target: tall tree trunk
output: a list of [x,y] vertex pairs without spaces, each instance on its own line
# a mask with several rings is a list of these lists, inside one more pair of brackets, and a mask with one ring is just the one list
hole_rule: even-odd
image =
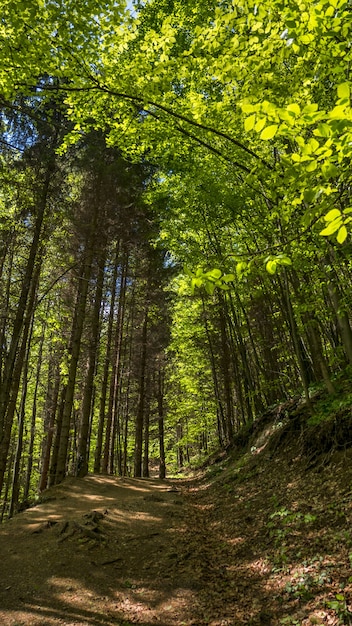
[[207,340],[214,388],[214,393],[217,405],[218,440],[221,447],[225,447],[228,442],[226,435],[226,418],[223,406],[220,389],[218,378],[217,367],[215,359],[215,355],[211,337],[204,299],[202,297],[203,314],[204,324]]
[[311,403],[309,395],[309,381],[303,356],[302,351],[302,342],[299,333],[292,305],[287,274],[286,269],[285,271],[284,287],[280,281],[279,283],[283,297],[283,302],[286,308],[288,321],[292,340],[299,369],[306,403],[311,410]]
[[[48,479],[48,488],[54,485],[56,481],[56,476],[61,433],[61,428],[65,403],[66,391],[66,384],[60,389],[60,399],[56,417],[55,432],[54,442],[52,448],[50,460],[49,472]],[[55,413],[53,415],[55,418]]]
[[164,378],[162,370],[160,363],[158,368],[157,393],[158,417],[159,454],[159,479],[165,479],[166,475],[165,445],[164,444],[164,408],[163,404],[164,394]]
[[6,404],[6,412],[4,416],[2,436],[0,443],[0,494],[2,489],[7,462],[8,452],[11,438],[11,434],[13,422],[17,401],[23,367],[25,362],[26,348],[31,325],[34,312],[37,286],[39,278],[41,264],[39,262],[34,270],[31,282],[31,288],[29,294],[27,310],[23,322],[21,342],[18,352],[13,371],[11,390],[11,395]]
[[116,290],[118,271],[119,256],[120,246],[118,241],[116,248],[113,273],[111,288],[111,296],[110,301],[108,325],[106,349],[104,364],[103,379],[101,388],[100,403],[99,417],[97,437],[95,452],[94,469],[94,473],[99,473],[101,469],[101,463],[105,417],[106,400],[109,376],[113,338],[113,325],[115,313]]
[[19,499],[20,485],[19,481],[20,477],[20,470],[22,458],[24,426],[26,403],[28,387],[28,380],[29,358],[30,347],[33,330],[33,318],[32,318],[27,345],[25,350],[25,354],[23,372],[22,388],[20,408],[18,416],[17,440],[13,473],[11,497],[8,516],[10,518],[12,517],[18,504]]
[[225,315],[224,310],[225,304],[223,296],[219,295],[219,316],[221,340],[221,362],[223,373],[223,380],[226,409],[226,425],[227,439],[230,443],[233,439],[234,417],[233,397],[231,381],[231,370],[232,360],[229,349]]
[[97,356],[100,326],[100,316],[104,279],[105,255],[105,250],[102,251],[98,265],[98,269],[96,289],[92,319],[92,325],[88,359],[88,363],[83,400],[78,449],[78,459],[77,476],[82,477],[88,473],[88,462],[89,458],[88,439],[89,434],[92,410],[93,386],[97,360]]
[[61,482],[65,476],[66,468],[72,410],[73,404],[78,362],[80,353],[82,333],[85,320],[85,316],[87,300],[88,288],[91,276],[93,258],[94,256],[94,235],[97,221],[98,207],[95,207],[94,215],[91,228],[87,242],[82,270],[79,280],[78,291],[74,316],[72,327],[71,344],[72,348],[71,351],[69,368],[65,399],[63,410],[55,481],[56,484]]
[[123,450],[122,473],[123,477],[128,474],[128,443],[129,417],[130,390],[131,386],[132,355],[133,342],[134,338],[134,291],[133,289],[130,305],[130,309],[131,313],[127,321],[126,335],[128,339],[128,358],[126,363],[127,377],[125,393],[123,430]]
[[102,465],[102,472],[107,474],[111,459],[114,466],[114,449],[116,430],[117,425],[116,418],[117,399],[120,383],[121,357],[125,301],[128,259],[124,255],[120,288],[118,308],[118,313],[116,322],[114,348],[114,359],[110,383],[110,388],[108,410],[107,417],[103,460]]
[[149,478],[149,447],[150,425],[150,376],[148,373],[147,380],[145,396],[145,406],[143,422],[144,434],[144,450],[143,455],[142,474],[144,478]]
[[2,383],[3,371],[5,361],[6,353],[6,329],[9,315],[10,311],[10,297],[12,281],[12,271],[13,267],[14,255],[13,247],[11,246],[8,262],[7,277],[4,298],[2,303],[1,312],[0,342],[0,388],[2,387]]
[[58,401],[60,385],[60,381],[59,360],[58,355],[50,355],[50,358],[48,370],[48,377],[46,399],[44,411],[44,433],[43,452],[41,472],[39,487],[39,492],[41,492],[47,487],[51,453],[55,427],[55,419]]
[[43,327],[40,342],[37,360],[36,376],[33,397],[30,431],[30,440],[28,452],[28,458],[26,478],[23,497],[24,501],[29,497],[30,485],[33,463],[33,457],[35,434],[37,411],[38,391],[40,382],[40,378],[42,363],[42,359],[45,336],[45,327]]
[[134,472],[134,477],[141,477],[142,473],[142,459],[143,437],[143,426],[145,402],[145,381],[146,371],[147,349],[147,334],[148,324],[149,304],[147,299],[144,317],[142,333],[142,346],[140,367],[139,388],[139,395],[136,419],[135,432]]
[[6,436],[4,431],[7,408],[12,394],[12,387],[14,376],[14,372],[18,355],[18,349],[25,321],[28,301],[33,281],[33,277],[36,273],[35,268],[41,247],[41,238],[45,212],[48,204],[48,200],[50,184],[55,168],[55,151],[57,140],[57,133],[53,138],[47,165],[45,175],[37,205],[37,210],[33,235],[22,283],[20,295],[14,319],[10,344],[7,356],[5,360],[1,387],[0,392],[0,443],[2,438]]
[[333,306],[336,316],[344,349],[348,362],[352,365],[352,331],[348,315],[341,305],[341,296],[339,288],[337,283],[334,284],[330,283],[328,285],[328,290]]

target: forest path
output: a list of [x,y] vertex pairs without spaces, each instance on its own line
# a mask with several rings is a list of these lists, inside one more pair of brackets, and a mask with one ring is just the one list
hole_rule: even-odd
[[190,503],[191,496],[186,482],[120,478],[93,475],[82,479],[67,478],[63,483],[45,491],[40,504],[16,516],[0,527],[0,624],[4,626],[56,626],[60,625],[83,626],[126,626],[130,624],[174,626],[209,623],[207,616],[203,619],[208,586],[214,583],[215,551],[203,522],[203,514]]
[[189,480],[126,479],[92,475],[82,479],[70,478],[43,493],[42,503],[22,513],[0,526],[0,626],[154,626],[268,626],[325,624],[331,626],[352,624],[352,449],[335,453],[334,458],[311,469],[297,454],[297,446],[293,445],[274,458],[269,448],[260,454],[248,453],[234,461],[224,460]]

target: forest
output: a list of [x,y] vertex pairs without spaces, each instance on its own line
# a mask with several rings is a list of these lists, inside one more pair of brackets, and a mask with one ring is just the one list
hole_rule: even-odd
[[138,477],[172,474],[189,465],[194,467],[217,450],[226,450],[270,408],[296,397],[303,398],[311,424],[320,422],[311,398],[320,393],[328,406],[341,410],[351,405],[352,340],[351,191],[352,118],[351,99],[352,24],[350,0],[188,0],[139,0],[127,5],[121,0],[2,0],[0,23],[0,160],[0,465],[1,519],[10,518],[46,488],[60,484],[65,476],[85,477],[88,473]]

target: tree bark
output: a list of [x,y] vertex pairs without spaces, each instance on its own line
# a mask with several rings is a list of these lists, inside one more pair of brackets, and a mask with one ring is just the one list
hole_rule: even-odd
[[88,445],[88,441],[92,411],[93,386],[97,360],[97,356],[100,326],[100,316],[104,279],[105,255],[105,248],[101,254],[98,265],[97,276],[96,291],[94,301],[90,342],[88,358],[88,364],[83,398],[78,450],[77,476],[84,477],[88,472],[89,450]]
[[116,290],[118,271],[118,267],[120,248],[119,241],[116,245],[112,282],[110,287],[111,293],[109,312],[106,349],[105,354],[103,377],[101,389],[99,417],[96,446],[95,449],[94,472],[99,473],[101,469],[101,461],[102,453],[105,417],[106,400],[109,376],[113,338],[113,325],[115,313]]
[[64,405],[63,409],[61,429],[56,471],[55,484],[60,483],[65,476],[70,430],[72,408],[73,404],[78,361],[80,353],[82,333],[85,320],[85,316],[89,283],[91,276],[93,257],[94,259],[94,237],[97,223],[98,211],[97,205],[94,211],[94,215],[86,246],[82,270],[79,279],[78,291],[72,328],[71,343],[71,351],[68,378]]
[[146,371],[147,349],[147,334],[148,324],[149,304],[147,299],[144,317],[142,333],[142,346],[140,367],[139,388],[139,397],[137,411],[135,430],[135,442],[134,465],[134,477],[141,477],[142,473],[142,459],[143,437],[143,428],[145,399],[145,381]]
[[159,479],[165,479],[166,475],[165,445],[164,444],[164,408],[163,404],[164,394],[164,377],[162,371],[160,363],[157,374],[158,378],[157,383],[157,394],[158,416],[158,424],[159,446]]

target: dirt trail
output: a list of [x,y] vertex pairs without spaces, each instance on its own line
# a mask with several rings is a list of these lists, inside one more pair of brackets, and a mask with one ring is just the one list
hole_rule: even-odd
[[352,624],[352,452],[340,452],[329,465],[319,465],[309,471],[293,447],[274,459],[269,449],[259,454],[249,453],[237,460],[215,465],[195,480],[165,481],[95,476],[78,479],[70,478],[44,493],[41,504],[20,514],[0,527],[0,626],[154,626],[268,626],[325,624],[331,626]]
[[0,625],[40,626],[64,624],[77,626],[133,624],[190,624],[197,602],[188,573],[182,574],[179,566],[186,549],[184,542],[185,531],[184,510],[186,506],[181,491],[169,481],[126,479],[112,477],[90,476],[83,479],[67,479],[61,484],[47,491],[41,504],[18,515],[0,528]]

